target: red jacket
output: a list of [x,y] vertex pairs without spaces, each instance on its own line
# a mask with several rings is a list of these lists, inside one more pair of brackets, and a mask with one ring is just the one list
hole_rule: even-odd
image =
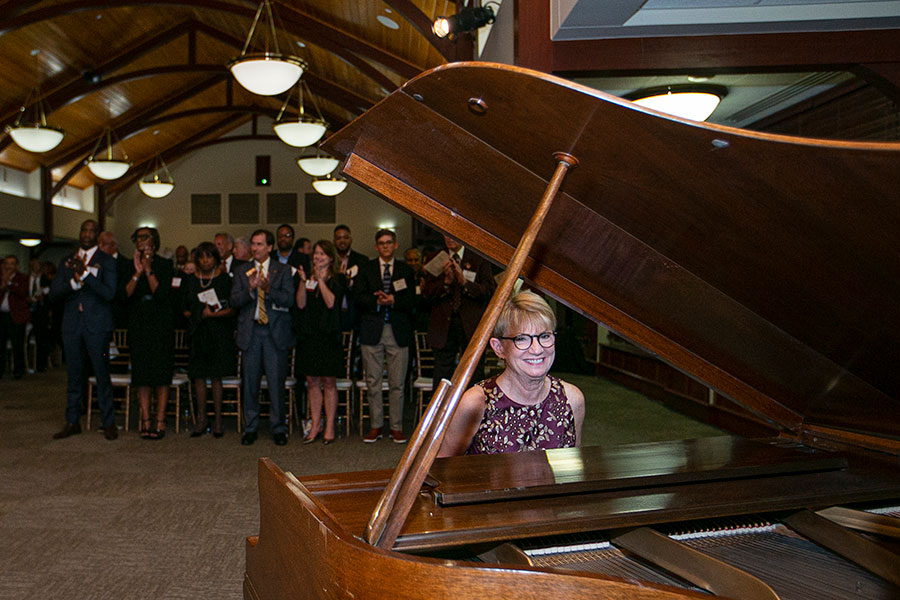
[[0,304],[2,304],[4,297],[8,295],[9,301],[10,316],[13,323],[22,324],[29,322],[30,312],[28,302],[28,291],[29,277],[23,273],[17,272],[13,277],[8,288],[0,290]]

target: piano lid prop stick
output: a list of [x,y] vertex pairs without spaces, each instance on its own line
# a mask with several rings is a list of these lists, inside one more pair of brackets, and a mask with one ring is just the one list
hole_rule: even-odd
[[493,328],[505,303],[509,297],[540,229],[569,169],[578,165],[578,160],[568,153],[556,152],[553,158],[558,162],[555,171],[509,263],[501,281],[495,291],[452,376],[450,392],[436,408],[435,424],[428,431],[420,423],[414,436],[420,434],[424,442],[421,449],[407,448],[387,487],[382,494],[366,532],[366,541],[386,550],[392,547],[406,519],[424,480],[440,448],[443,437],[466,385],[473,373],[481,355],[488,344]]

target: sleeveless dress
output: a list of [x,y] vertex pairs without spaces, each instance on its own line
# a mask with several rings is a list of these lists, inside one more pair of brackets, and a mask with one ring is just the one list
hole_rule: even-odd
[[486,397],[484,416],[465,454],[492,454],[550,449],[576,446],[576,439],[574,415],[568,402],[562,382],[557,378],[550,376],[550,389],[544,400],[533,406],[520,404],[507,396],[497,384],[495,376],[476,384],[483,388]]

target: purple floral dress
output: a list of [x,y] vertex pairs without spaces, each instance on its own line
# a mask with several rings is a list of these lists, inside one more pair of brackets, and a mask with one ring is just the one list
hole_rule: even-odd
[[485,411],[480,425],[465,454],[493,454],[573,447],[576,443],[574,414],[567,400],[562,382],[557,378],[550,376],[550,390],[542,402],[532,406],[519,404],[507,396],[498,386],[495,377],[489,378],[477,384],[483,388],[486,398]]

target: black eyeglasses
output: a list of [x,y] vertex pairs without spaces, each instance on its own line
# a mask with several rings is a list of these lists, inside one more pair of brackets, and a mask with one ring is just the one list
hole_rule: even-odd
[[520,350],[527,350],[532,346],[534,339],[537,339],[540,346],[544,348],[549,348],[555,345],[555,340],[556,332],[544,332],[539,334],[520,334],[511,337],[499,336],[496,339],[507,340],[512,340],[516,348]]

